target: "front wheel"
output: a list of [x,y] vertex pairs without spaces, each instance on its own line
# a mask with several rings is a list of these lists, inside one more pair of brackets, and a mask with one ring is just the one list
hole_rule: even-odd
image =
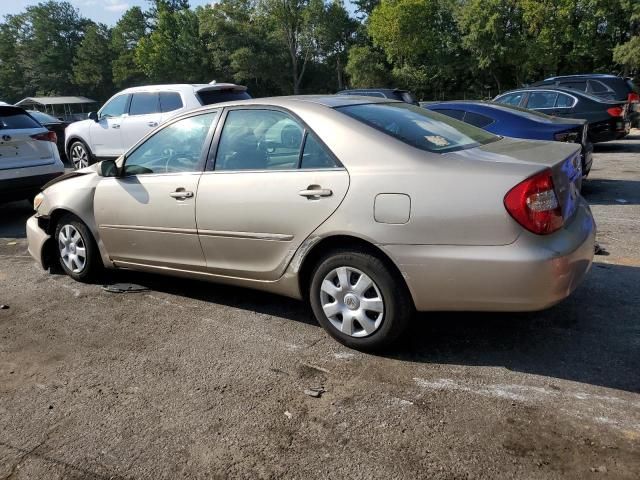
[[318,321],[330,335],[346,346],[360,350],[378,350],[389,346],[404,332],[413,314],[413,306],[407,289],[399,275],[377,257],[365,252],[357,251],[335,251],[320,260],[312,276],[309,295],[311,306]]
[[99,257],[95,243],[91,234],[88,229],[78,218],[73,215],[66,215],[61,218],[56,227],[55,238],[58,256],[61,266],[65,273],[77,281],[84,282],[88,282],[94,278],[100,269]]

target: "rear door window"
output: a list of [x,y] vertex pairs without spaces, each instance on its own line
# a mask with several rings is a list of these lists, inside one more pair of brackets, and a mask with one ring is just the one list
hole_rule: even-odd
[[133,94],[129,111],[129,115],[141,115],[157,113],[159,112],[159,97],[158,93],[146,92],[142,93],[135,93]]
[[301,163],[301,169],[339,168],[340,166],[332,155],[331,156],[325,148],[313,133],[308,132],[305,141]]
[[484,115],[473,112],[468,111],[465,113],[464,120],[465,122],[480,128],[484,128],[488,126],[493,123],[493,119]]
[[527,104],[527,108],[531,109],[535,109],[554,108],[557,96],[559,95],[555,92],[530,92]]
[[33,118],[24,112],[18,109],[4,109],[0,108],[0,129],[25,129],[42,128],[42,126]]
[[560,93],[557,98],[556,103],[556,107],[561,108],[569,108],[573,107],[574,102],[573,98],[568,95]]
[[183,103],[180,94],[177,92],[160,92],[160,105],[162,113],[171,112],[183,108]]
[[233,110],[228,113],[221,133],[215,163],[215,170],[270,170],[297,169],[304,133],[304,129],[299,123],[286,113],[274,110],[252,109],[245,110]]

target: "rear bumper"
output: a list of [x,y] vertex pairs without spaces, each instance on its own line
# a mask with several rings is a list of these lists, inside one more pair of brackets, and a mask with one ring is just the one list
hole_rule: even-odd
[[395,261],[407,282],[417,309],[421,311],[438,310],[465,311],[533,311],[545,309],[559,302],[571,294],[584,278],[590,267],[593,259],[596,227],[588,205],[582,200],[577,212],[568,225],[561,230],[549,236],[538,236],[525,231],[513,244],[502,246],[391,245],[381,246]]
[[44,231],[40,226],[36,214],[27,220],[26,227],[26,232],[28,244],[28,250],[31,255],[38,263],[43,268],[48,268],[47,261],[45,255],[45,243],[52,237]]

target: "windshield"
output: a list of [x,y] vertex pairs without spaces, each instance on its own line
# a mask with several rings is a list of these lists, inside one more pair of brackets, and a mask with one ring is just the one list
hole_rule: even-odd
[[349,116],[417,148],[431,152],[444,153],[483,145],[501,138],[481,129],[438,113],[404,103],[376,103],[338,107],[337,110]]

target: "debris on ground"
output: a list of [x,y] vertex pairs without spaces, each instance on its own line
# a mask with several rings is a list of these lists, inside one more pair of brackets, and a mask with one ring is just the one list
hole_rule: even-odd
[[291,419],[292,418],[292,414],[288,411],[285,411],[284,414],[288,419]]
[[620,198],[614,200],[618,203],[624,204],[628,203],[628,200]]
[[319,398],[322,394],[326,392],[326,390],[322,387],[312,387],[304,390],[304,394],[310,396],[314,398]]
[[102,289],[107,292],[112,293],[134,293],[146,291],[150,289],[140,285],[129,283],[117,283],[110,285],[103,285]]
[[596,241],[595,246],[595,250],[594,254],[597,255],[608,256],[610,253],[605,249],[598,243]]
[[10,308],[9,305],[5,304],[1,304],[0,306],[0,310],[5,310]]
[[606,466],[602,465],[603,466],[589,468],[591,472],[607,473],[608,470],[607,470]]

